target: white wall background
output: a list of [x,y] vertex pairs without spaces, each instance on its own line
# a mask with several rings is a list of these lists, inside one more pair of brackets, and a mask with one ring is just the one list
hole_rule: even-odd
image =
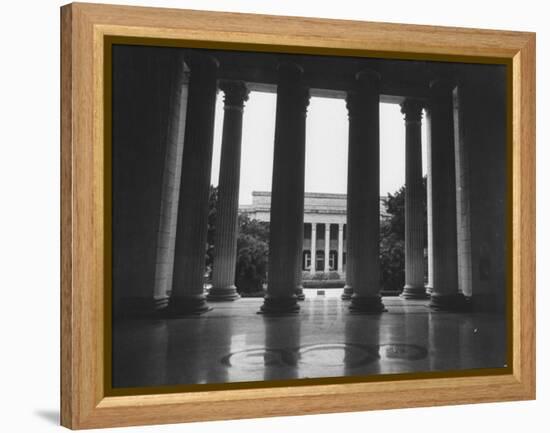
[[[57,431],[57,415],[59,408],[59,86],[59,7],[62,3],[58,0],[26,1],[5,1],[0,4],[2,52],[0,74],[0,196],[3,202],[0,217],[0,284],[2,299],[0,316],[1,348],[0,363],[1,409],[0,430],[10,432],[38,432]],[[545,187],[550,178],[548,163],[550,137],[548,127],[548,78],[550,74],[550,32],[546,2],[533,0],[497,1],[462,0],[451,3],[439,0],[357,1],[237,0],[121,1],[126,4],[302,16],[534,31],[538,32],[538,159],[538,220],[543,222],[548,218],[549,198]],[[550,262],[548,244],[550,228],[541,222],[538,228],[539,291],[538,296],[538,401],[326,415],[134,428],[127,431],[215,433],[231,431],[272,433],[303,431],[329,432],[346,431],[471,432],[496,431],[501,432],[548,431],[550,353],[548,345],[549,315],[545,313],[550,304],[544,265]]]

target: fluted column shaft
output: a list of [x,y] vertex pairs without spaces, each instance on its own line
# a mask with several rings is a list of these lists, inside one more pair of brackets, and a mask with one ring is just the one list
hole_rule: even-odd
[[[343,300],[350,300],[353,294],[352,279],[353,253],[352,255],[351,251],[353,247],[349,240],[350,238],[350,220],[351,219],[347,218],[346,229],[346,269],[345,284],[341,298]],[[350,173],[348,168],[348,178],[347,193],[347,197],[349,197],[350,191]]]
[[295,294],[298,300],[304,300],[305,296],[303,291],[302,276],[303,249],[304,231],[304,224],[302,223],[301,229],[298,236],[300,240],[300,247],[296,251],[296,257],[297,263],[296,267],[295,288]]
[[343,272],[343,224],[338,224],[338,251],[337,253],[338,263],[337,267],[340,274]]
[[311,274],[315,274],[316,270],[316,249],[317,251],[316,241],[317,233],[316,228],[317,224],[316,223],[312,223],[311,236],[311,265],[310,272]]
[[309,90],[302,83],[303,70],[300,66],[290,63],[280,63],[278,70],[277,104],[276,115],[272,191],[270,218],[270,239],[267,294],[261,309],[262,313],[275,314],[299,311],[295,294],[296,282],[297,251],[301,251],[304,211],[305,140],[306,124],[306,112],[309,99]]
[[427,222],[427,277],[426,292],[430,295],[433,285],[433,240],[432,236],[433,232],[432,195],[433,197],[432,190],[431,153],[431,129],[429,121],[430,117],[428,113],[427,120],[427,147],[426,145],[427,153],[427,171],[426,194]]
[[181,165],[187,108],[189,76],[183,58],[178,58],[176,66],[175,79],[170,106],[170,114],[166,139],[166,150],[162,187],[160,218],[157,236],[157,254],[155,274],[154,297],[155,310],[161,310],[166,308],[169,302],[169,293],[172,287],[174,260],[174,252],[176,236],[177,212],[179,193],[179,183],[181,172]]
[[379,76],[375,71],[365,70],[357,74],[354,89],[348,93],[347,104],[349,113],[348,182],[347,210],[348,228],[348,253],[353,255],[353,268],[350,276],[353,289],[350,308],[351,312],[374,313],[385,311],[380,294],[379,228],[380,224],[379,206],[380,170],[379,115]]
[[204,280],[206,245],[208,206],[213,143],[218,61],[212,57],[195,53],[189,58],[190,76],[188,104],[182,161],[182,166],[176,237],[172,295],[169,304],[169,311],[173,314],[195,314],[208,311],[204,294]]
[[405,193],[405,284],[402,295],[405,299],[423,299],[427,297],[424,285],[424,240],[425,234],[423,208],[422,150],[421,139],[422,104],[418,101],[408,99],[402,104],[401,110],[405,117],[406,135],[406,159],[405,176],[406,180]]
[[233,81],[224,81],[219,84],[224,93],[224,115],[218,193],[218,198],[216,218],[216,228],[214,244],[213,285],[207,298],[210,301],[232,301],[239,297],[234,284],[237,256],[238,214],[238,209],[243,115],[244,104],[248,97],[248,90],[245,83]]
[[458,290],[457,228],[456,211],[456,181],[455,177],[454,124],[452,96],[452,83],[445,81],[436,81],[431,84],[431,99],[428,112],[428,123],[431,135],[430,146],[430,152],[432,208],[433,283],[430,307],[440,310],[452,310],[464,308],[465,304],[464,296]]
[[324,272],[329,272],[330,270],[330,263],[329,259],[330,253],[330,224],[326,222],[325,227],[325,239],[324,244],[325,242],[324,267]]

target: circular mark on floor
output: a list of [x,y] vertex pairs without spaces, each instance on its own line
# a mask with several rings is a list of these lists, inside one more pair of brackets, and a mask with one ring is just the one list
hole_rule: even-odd
[[332,343],[326,344],[303,345],[297,348],[277,348],[273,349],[263,348],[253,348],[231,353],[221,358],[221,363],[229,367],[251,369],[267,367],[295,367],[299,364],[327,368],[344,366],[348,368],[353,368],[365,365],[375,360],[379,359],[378,346],[347,343]]
[[414,361],[426,358],[428,352],[425,347],[411,344],[385,344],[380,346],[380,354],[382,359],[393,360],[401,360]]
[[414,361],[426,358],[428,352],[425,347],[411,344],[394,344],[372,345],[353,343],[328,343],[324,344],[303,345],[297,348],[276,348],[272,349],[257,347],[231,353],[221,358],[221,363],[229,367],[233,367],[249,369],[261,369],[267,367],[295,367],[299,364],[318,367],[333,368],[338,367],[355,368],[363,366],[377,360],[388,361],[402,360],[409,361]]
[[298,363],[303,364],[321,367],[340,367],[344,366],[354,368],[367,364],[379,358],[376,347],[372,346],[346,343],[333,343],[331,344],[318,344],[300,347],[298,353]]
[[223,357],[221,361],[224,365],[244,368],[248,369],[278,366],[282,366],[286,364],[283,360],[284,357],[283,350],[277,349],[255,348],[232,353]]

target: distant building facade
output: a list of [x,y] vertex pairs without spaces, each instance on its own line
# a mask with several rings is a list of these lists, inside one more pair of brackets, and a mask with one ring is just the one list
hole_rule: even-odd
[[[346,267],[346,218],[347,203],[346,194],[320,193],[306,193],[304,195],[304,233],[302,259],[302,271],[309,271],[313,274],[317,272],[327,272],[336,271],[345,275]],[[250,218],[266,222],[270,222],[271,193],[264,191],[252,191],[252,204],[239,206],[239,212],[247,214]],[[380,205],[381,213],[385,210],[384,201],[385,197],[382,197]]]

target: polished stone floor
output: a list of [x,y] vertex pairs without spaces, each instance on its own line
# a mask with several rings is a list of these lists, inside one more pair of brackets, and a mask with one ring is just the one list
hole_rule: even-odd
[[115,323],[113,329],[113,387],[124,387],[214,383],[347,376],[360,376],[393,373],[439,371],[481,368],[496,368],[506,366],[505,317],[493,314],[432,312],[427,305],[427,301],[408,301],[393,297],[383,298],[389,312],[379,315],[358,315],[348,313],[348,302],[343,302],[336,296],[307,296],[299,314],[280,317],[269,317],[257,314],[263,299],[241,299],[234,302],[213,304],[214,310],[202,316],[163,320],[128,320]]

